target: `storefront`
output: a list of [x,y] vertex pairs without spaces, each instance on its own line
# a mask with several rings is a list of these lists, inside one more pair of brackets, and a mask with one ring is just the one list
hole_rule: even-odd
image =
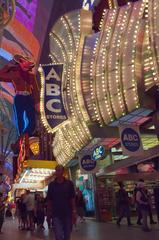
[[79,188],[82,193],[84,199],[85,205],[85,215],[91,217],[89,216],[94,217],[95,215],[95,195],[94,197],[95,189],[95,183],[92,175],[90,174],[81,174],[81,172],[78,164],[74,165],[76,166],[70,167],[70,171],[71,177],[74,183],[76,188]]
[[[99,188],[100,195],[98,207],[99,209],[99,215],[100,213],[99,219],[103,221],[107,221],[111,219],[116,218],[117,214],[117,209],[116,202],[117,204],[116,194],[119,189],[118,182],[123,182],[126,190],[130,199],[131,207],[131,214],[136,216],[136,211],[134,201],[134,190],[138,181],[141,179],[143,179],[151,197],[152,209],[155,213],[156,210],[155,199],[158,199],[159,179],[159,163],[158,150],[158,146],[150,149],[146,151],[144,155],[139,157],[130,157],[126,159],[116,161],[116,163],[110,165],[102,169],[97,175],[97,193]],[[111,217],[109,219],[108,215],[109,213]],[[103,214],[105,217],[104,219]]]
[[[79,168],[78,161],[80,162],[80,158],[69,162],[75,166],[70,166],[71,176],[76,186],[83,190],[83,186],[87,186],[86,182],[90,182],[89,177],[90,175],[93,180],[93,186],[95,207],[95,211],[97,220],[106,222],[112,220],[117,217],[117,209],[116,202],[117,204],[116,194],[119,189],[118,182],[122,181],[124,184],[129,196],[131,204],[131,209],[132,215],[136,215],[136,211],[134,203],[134,191],[135,185],[140,179],[144,180],[147,188],[151,196],[153,208],[155,211],[155,206],[153,190],[158,186],[159,176],[158,172],[159,168],[158,147],[155,141],[157,139],[149,136],[148,141],[147,138],[143,138],[143,143],[145,151],[142,156],[130,157],[122,155],[120,144],[116,141],[112,141],[117,145],[112,146],[109,150],[105,150],[105,154],[102,159],[99,151],[103,146],[95,144],[95,145],[90,144],[82,150],[88,154],[86,155],[91,155],[93,159],[97,162],[98,170],[95,175],[90,174],[88,175],[82,175]],[[152,144],[157,146],[152,147]]]
[[122,181],[124,183],[125,189],[128,193],[129,198],[130,202],[131,216],[137,216],[135,204],[134,199],[134,190],[139,179],[143,179],[145,183],[145,185],[149,193],[151,203],[152,211],[152,212],[156,214],[156,204],[155,200],[159,198],[159,177],[156,180],[155,175],[157,175],[158,177],[158,173],[156,174],[149,174],[149,177],[147,176],[148,174],[139,174],[133,177],[131,174],[127,175],[112,175],[102,176],[97,179],[97,193],[99,192],[98,202],[99,220],[104,222],[111,221],[117,218],[118,213],[117,212],[117,193],[119,189],[119,187],[118,182]]

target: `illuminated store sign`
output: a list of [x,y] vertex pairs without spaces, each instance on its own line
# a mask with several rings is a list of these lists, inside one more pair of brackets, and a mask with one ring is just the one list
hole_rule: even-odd
[[85,155],[81,157],[80,158],[80,167],[81,173],[96,173],[97,171],[97,162],[93,160],[92,161],[91,155]]
[[41,92],[41,110],[42,120],[47,129],[51,132],[52,132],[56,131],[60,124],[62,124],[66,119],[67,121],[67,116],[64,107],[62,97],[61,85],[62,81],[63,69],[63,64],[59,64],[55,65],[51,64],[53,65],[46,65],[39,69],[39,71],[41,74],[42,87]]
[[120,129],[120,134],[121,144],[123,152],[123,154],[130,156],[139,155],[141,155],[143,152],[142,142],[141,141],[140,134],[138,126],[136,126],[122,125],[124,126],[120,126],[119,131]]
[[[67,110],[69,117],[69,124],[57,131],[53,148],[54,155],[59,163],[64,162],[65,164],[90,142],[93,137],[105,137],[103,131],[98,132],[98,128],[108,126],[117,126],[118,122],[133,123],[141,123],[150,112],[154,110],[154,98],[146,95],[154,89],[157,91],[159,85],[158,68],[158,56],[159,52],[157,34],[159,34],[158,23],[159,14],[157,0],[153,1],[144,0],[132,4],[128,4],[121,8],[116,8],[104,11],[102,17],[100,24],[100,31],[97,33],[92,32],[92,16],[89,11],[82,10],[68,13],[58,19],[55,25],[50,32],[50,56],[53,63],[63,62],[66,70],[63,80],[63,84],[65,87],[65,95]],[[91,1],[81,1],[84,7],[91,6]],[[93,6],[97,5],[97,1],[95,1]],[[128,155],[133,154],[129,150]],[[86,13],[86,17],[82,16]]]
[[96,0],[84,0],[83,3],[83,8],[87,10],[92,9],[94,4]]
[[94,160],[94,161],[103,159],[105,156],[105,148],[104,147],[100,145],[100,146],[95,147],[92,154],[92,160]]

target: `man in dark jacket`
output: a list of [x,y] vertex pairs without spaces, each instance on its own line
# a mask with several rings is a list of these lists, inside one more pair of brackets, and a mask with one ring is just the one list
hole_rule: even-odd
[[48,191],[47,200],[48,198],[48,207],[52,213],[53,217],[53,221],[55,233],[55,236],[56,240],[70,240],[71,235],[72,225],[75,222],[76,218],[75,196],[75,192],[74,187],[72,181],[68,180],[64,177],[64,168],[61,164],[56,167],[56,177],[54,181],[49,184]]
[[128,194],[124,188],[124,184],[121,182],[117,183],[119,184],[120,188],[117,194],[117,203],[119,211],[119,216],[117,221],[117,225],[120,226],[120,223],[123,217],[126,217],[127,219],[128,226],[129,226],[133,225],[131,224],[130,215],[130,207]]

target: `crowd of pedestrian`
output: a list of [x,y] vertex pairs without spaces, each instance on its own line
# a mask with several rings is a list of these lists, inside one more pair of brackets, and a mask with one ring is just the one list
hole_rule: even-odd
[[28,190],[23,194],[22,194],[20,198],[17,200],[16,205],[16,209],[18,220],[18,224],[19,224],[18,228],[22,230],[31,230],[31,231],[35,229],[35,227],[42,229],[44,229],[44,224],[46,208],[46,201],[42,195],[38,193],[32,193]]
[[31,192],[30,190],[26,190],[21,196],[14,201],[7,202],[9,189],[7,184],[3,181],[3,174],[0,174],[0,234],[5,217],[12,217],[13,221],[17,218],[18,222],[18,226],[19,230],[25,230],[32,231],[35,229],[45,229],[44,225],[45,219],[48,225],[48,229],[53,228],[55,233],[56,240],[69,240],[73,226],[76,226],[78,216],[81,223],[85,221],[84,214],[85,216],[85,201],[82,193],[78,187],[76,190],[72,181],[65,178],[64,173],[64,167],[61,165],[57,165],[55,173],[55,179],[49,184],[47,196],[44,199],[43,193],[35,192]]
[[151,230],[148,223],[148,215],[150,220],[150,224],[154,224],[158,223],[153,220],[152,206],[152,202],[151,195],[145,185],[145,184],[144,180],[140,179],[135,185],[134,191],[133,194],[133,198],[130,198],[127,191],[125,189],[123,182],[118,183],[120,188],[116,195],[117,203],[117,210],[118,214],[117,225],[120,226],[121,220],[125,217],[127,218],[127,222],[128,226],[132,226],[131,217],[131,205],[135,206],[137,216],[137,220],[136,224],[142,226],[143,231],[147,231],[145,232],[151,231]]
[[49,183],[47,196],[44,199],[42,193],[36,192],[31,192],[30,190],[26,190],[21,196],[14,201],[11,202],[6,205],[5,199],[2,199],[2,196],[0,194],[0,231],[4,220],[4,216],[8,217],[12,217],[13,221],[17,216],[19,230],[23,230],[32,231],[36,229],[45,229],[44,225],[45,219],[48,226],[48,229],[53,228],[55,233],[55,238],[58,240],[69,240],[70,238],[71,232],[74,226],[76,227],[77,217],[82,224],[85,220],[85,201],[82,193],[79,188],[75,188],[73,182],[64,177],[64,168],[61,164],[56,167],[55,178],[50,184]]
[[6,205],[5,205],[9,190],[10,190],[10,186],[4,181],[4,177],[2,173],[0,173],[0,235],[2,232],[2,228],[4,220],[5,213],[5,209]]
[[[82,193],[78,187],[75,191],[73,182],[64,176],[64,168],[62,165],[58,165],[55,170],[55,179],[49,184],[47,196],[44,199],[42,193],[34,193],[27,190],[14,203],[13,201],[8,204],[6,209],[6,200],[8,192],[8,187],[3,180],[3,175],[0,173],[0,234],[4,220],[4,216],[11,216],[14,220],[16,214],[18,221],[18,228],[21,230],[26,230],[33,231],[35,228],[40,229],[45,229],[44,224],[46,218],[49,229],[53,228],[55,232],[55,236],[56,240],[70,240],[71,232],[74,225],[76,228],[77,216],[82,224],[85,220],[85,201]],[[141,178],[135,185],[133,193],[133,197],[130,197],[124,186],[123,182],[119,182],[119,190],[116,195],[118,216],[117,221],[117,225],[120,226],[122,219],[126,216],[128,226],[132,226],[132,213],[131,209],[134,205],[135,207],[137,218],[136,224],[141,225],[143,230],[147,232],[151,230],[148,223],[148,216],[150,224],[156,224],[153,217],[152,201],[150,193],[146,187],[144,182]],[[159,199],[155,198],[158,203],[156,206],[157,215],[159,221]],[[159,193],[155,195],[159,197]]]

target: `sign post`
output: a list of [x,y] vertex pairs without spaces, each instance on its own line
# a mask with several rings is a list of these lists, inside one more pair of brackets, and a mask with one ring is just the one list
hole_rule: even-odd
[[121,124],[119,128],[121,144],[123,152],[124,155],[131,156],[135,156],[142,155],[143,153],[143,148],[141,139],[140,135],[139,128],[138,126],[122,125]]

